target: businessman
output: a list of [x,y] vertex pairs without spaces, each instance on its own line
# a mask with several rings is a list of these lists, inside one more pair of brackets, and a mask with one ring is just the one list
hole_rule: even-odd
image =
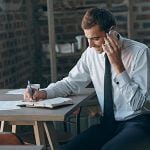
[[101,123],[90,127],[82,133],[74,138],[71,142],[66,145],[65,150],[150,150],[150,118],[148,106],[150,102],[150,51],[147,46],[139,42],[122,37],[116,30],[116,20],[112,13],[105,9],[91,8],[85,14],[82,20],[81,26],[90,46],[85,50],[77,63],[69,73],[67,77],[60,81],[50,84],[45,90],[39,91],[35,91],[32,96],[27,90],[24,96],[25,100],[39,100],[54,97],[63,96],[67,96],[73,93],[78,93],[80,89],[85,87],[92,81],[97,95],[100,107],[102,112]]

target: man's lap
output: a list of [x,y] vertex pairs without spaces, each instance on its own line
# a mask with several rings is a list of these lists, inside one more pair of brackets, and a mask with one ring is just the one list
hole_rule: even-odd
[[146,129],[147,127],[143,124],[139,122],[128,122],[124,124],[121,124],[120,126],[120,130],[119,128],[116,134],[112,139],[105,143],[101,150],[121,150],[134,150],[132,149],[139,150],[149,150],[150,148],[150,134],[148,130]]
[[[65,150],[85,150],[83,149],[90,150],[92,149],[97,150],[95,149],[100,149],[103,144],[104,146],[104,144],[108,139],[108,135],[107,137],[105,132],[104,134],[104,130],[102,126],[100,125],[95,125],[86,130],[76,137],[66,146]],[[105,134],[105,138],[104,136]]]
[[[65,150],[77,150],[75,149],[81,150],[85,150],[83,149],[90,150],[92,149],[97,150],[121,150],[119,149],[126,150],[134,150],[132,149],[141,150],[149,150],[150,148],[150,139],[149,124],[145,118],[143,120],[142,116],[140,119],[134,119],[130,121],[121,122],[117,123],[117,125],[116,129],[113,134],[113,135],[110,136],[109,132],[108,134],[108,128],[104,128],[106,127],[101,125],[96,125],[91,127],[76,137],[67,145]],[[111,129],[111,124],[110,127]]]

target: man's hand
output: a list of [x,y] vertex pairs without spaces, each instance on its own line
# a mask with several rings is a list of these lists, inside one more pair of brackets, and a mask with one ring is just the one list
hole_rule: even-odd
[[106,34],[106,38],[104,38],[105,44],[102,45],[102,47],[104,51],[107,55],[111,64],[115,70],[116,73],[118,74],[124,71],[125,70],[121,57],[121,48],[122,48],[120,43],[118,39],[113,37],[112,35]]
[[29,93],[28,87],[25,91],[24,96],[24,100],[27,101],[38,101],[44,99],[45,99],[47,98],[47,94],[45,90],[37,91],[39,90],[33,89],[32,90],[32,95],[30,91]]

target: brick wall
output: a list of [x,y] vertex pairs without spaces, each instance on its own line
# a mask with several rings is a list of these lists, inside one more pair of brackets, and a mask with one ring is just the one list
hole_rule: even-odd
[[[55,25],[56,39],[56,43],[69,43],[76,42],[75,37],[77,35],[83,34],[83,30],[82,32],[80,25],[82,17],[85,12],[89,7],[96,6],[100,8],[108,8],[107,5],[106,1],[102,0],[75,0],[77,1],[71,0],[66,0],[62,1],[56,0],[54,2],[54,11]],[[150,46],[150,25],[149,21],[150,17],[150,0],[132,0],[134,1],[133,6],[134,11],[133,15],[134,19],[134,32],[133,30],[134,35],[133,39],[143,42],[149,46]],[[113,2],[111,5],[111,10],[116,17],[118,25],[118,31],[124,36],[128,36],[127,27],[127,23],[128,7],[126,1],[127,0],[113,0]],[[42,43],[48,43],[48,32],[47,23],[48,25],[47,18],[47,10],[45,0],[41,1],[40,9],[41,13],[41,16],[39,17],[41,33],[41,39]],[[70,57],[65,57],[65,63],[63,63],[63,67],[60,59],[64,59],[63,57],[58,57],[57,60],[58,79],[60,79],[65,76],[72,67],[76,62],[77,61],[79,57],[76,57],[76,61],[72,61],[72,57],[68,56]],[[48,60],[49,55],[48,53],[44,53],[47,63],[43,65],[45,69],[44,68],[43,72],[44,76],[43,79],[50,83],[50,70],[49,65],[50,67],[49,58]]]
[[[48,28],[46,0],[29,0],[31,1],[21,0],[15,1],[11,0],[7,0],[0,3],[0,67],[0,88],[20,87],[25,85],[27,80],[30,79],[34,82],[38,82],[46,86],[50,81],[50,66],[49,55],[48,51],[42,51],[42,44],[48,44]],[[83,34],[80,25],[82,17],[85,12],[88,8],[92,6],[96,6],[104,8],[108,8],[105,0],[64,0],[62,1],[58,0],[54,0],[54,13],[55,21],[56,43],[69,43],[76,42],[75,37],[77,35]],[[150,0],[134,0],[134,35],[133,39],[143,42],[149,46],[150,46],[150,25],[149,21],[150,17]],[[118,29],[121,34],[127,36],[127,18],[128,8],[124,0],[113,0],[111,10],[117,18],[118,24]],[[57,58],[57,63],[58,79],[60,79],[67,75],[68,71],[72,68],[79,58],[80,57],[80,53],[76,54],[64,56],[60,55]],[[20,7],[15,6],[15,10],[12,10],[13,7],[10,7],[9,2],[17,3],[21,3]]]
[[32,79],[32,75],[35,70],[34,63],[35,44],[34,37],[32,18],[33,18],[32,13],[32,5],[31,1],[22,0],[14,1],[10,0],[8,1],[4,1],[0,3],[0,69],[0,88],[12,88],[23,87],[26,83],[28,79]]
[[149,23],[150,17],[150,0],[137,0],[137,3],[135,5],[136,11],[135,30],[136,36],[135,38],[140,41],[145,43],[146,44],[150,47],[150,21]]

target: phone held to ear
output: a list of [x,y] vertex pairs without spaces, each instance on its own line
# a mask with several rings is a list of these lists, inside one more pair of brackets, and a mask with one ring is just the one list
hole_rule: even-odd
[[110,30],[108,34],[112,36],[114,38],[119,40],[119,34],[114,30]]

